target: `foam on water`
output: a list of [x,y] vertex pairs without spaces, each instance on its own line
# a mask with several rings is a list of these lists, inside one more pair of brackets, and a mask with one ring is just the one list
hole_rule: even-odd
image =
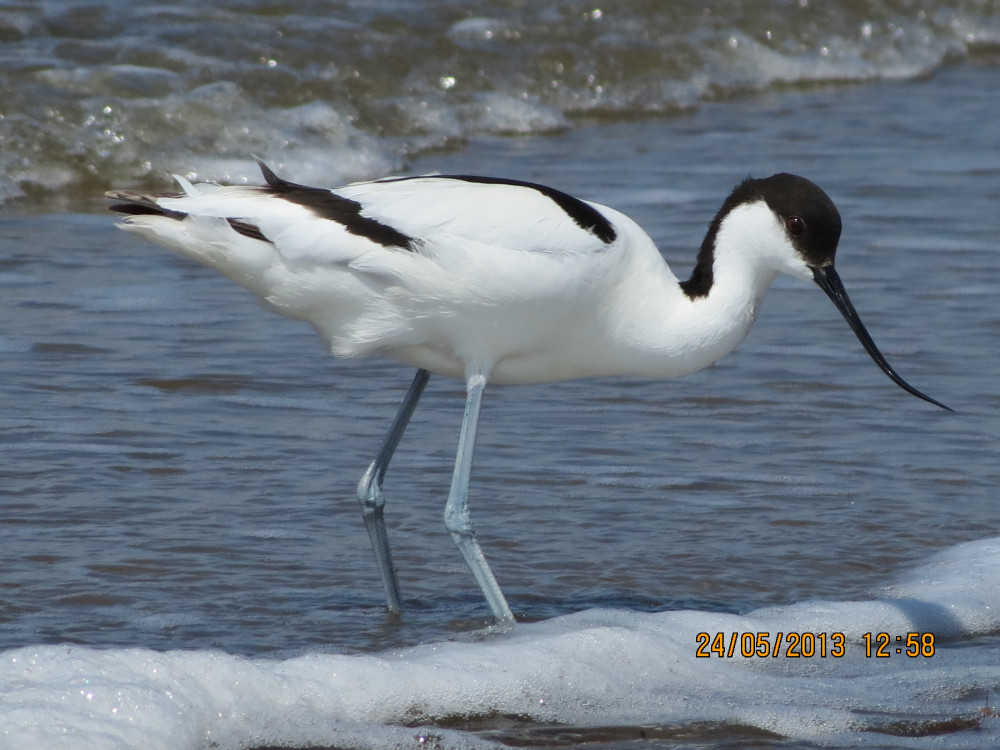
[[[526,733],[557,725],[581,728],[711,724],[756,730],[824,745],[978,748],[1000,736],[1000,722],[988,704],[1000,689],[1000,647],[981,640],[1000,631],[1000,537],[959,545],[937,555],[870,601],[813,601],[736,615],[689,611],[650,614],[616,610],[592,610],[468,638],[376,654],[307,654],[287,660],[255,660],[218,652],[42,646],[10,650],[0,656],[0,735],[7,750],[136,748],[144,750],[318,745],[348,748],[473,748],[494,746],[515,731]],[[843,633],[847,644],[843,657],[786,658],[729,656],[695,657],[699,634],[764,633]],[[897,652],[893,641],[887,659],[865,656],[863,633],[934,633],[935,655],[912,658]],[[962,647],[976,637],[976,649]]]
[[396,172],[415,154],[454,146],[478,134],[549,134],[573,127],[573,116],[592,115],[615,119],[690,111],[704,102],[779,86],[909,79],[929,75],[948,62],[994,51],[1000,41],[1000,21],[990,1],[910,2],[902,5],[871,1],[777,4],[763,0],[724,0],[709,7],[690,2],[622,3],[603,9],[579,2],[553,4],[491,3],[486,16],[479,2],[342,2],[332,9],[325,4],[180,1],[168,4],[141,0],[125,5],[115,0],[62,0],[58,2],[0,4],[0,65],[4,71],[4,109],[0,113],[0,202],[49,198],[72,202],[114,184],[163,186],[166,173],[227,182],[259,181],[248,155],[256,152],[299,181],[329,185]]

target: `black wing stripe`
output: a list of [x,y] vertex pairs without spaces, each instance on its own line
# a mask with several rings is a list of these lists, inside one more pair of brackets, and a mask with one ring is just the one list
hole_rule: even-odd
[[127,191],[108,191],[105,196],[116,202],[109,206],[109,210],[129,215],[156,215],[181,220],[187,217],[186,213],[164,209],[158,205],[157,201],[161,198],[170,198],[179,197],[175,194],[144,194]]
[[362,205],[356,201],[337,195],[330,190],[305,186],[290,182],[280,178],[262,162],[257,161],[267,184],[266,190],[283,199],[305,207],[318,217],[339,223],[350,233],[363,237],[385,247],[412,249],[414,239],[390,226],[373,219],[361,215]]
[[502,178],[465,175],[431,175],[386,179],[381,182],[400,181],[414,179],[449,179],[481,184],[507,185],[532,189],[542,194],[554,202],[581,228],[593,234],[606,244],[611,244],[618,236],[611,222],[599,211],[589,204],[573,196],[545,185],[524,181]]
[[[184,212],[166,209],[158,205],[157,201],[161,198],[171,198],[182,197],[175,194],[152,195],[133,193],[125,191],[115,191],[106,193],[108,197],[118,202],[109,205],[109,210],[128,215],[149,215],[160,216],[180,221],[186,218],[188,214]],[[242,235],[253,239],[270,242],[257,226],[245,220],[230,218],[225,219],[235,231]]]
[[272,241],[265,236],[257,226],[247,221],[229,218],[227,221],[232,228],[238,233],[249,238],[268,242]]

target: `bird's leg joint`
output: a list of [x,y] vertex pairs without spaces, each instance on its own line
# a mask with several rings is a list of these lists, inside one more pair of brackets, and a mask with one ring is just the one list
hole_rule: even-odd
[[357,496],[362,508],[362,512],[365,519],[382,514],[385,504],[385,500],[381,490],[381,477],[377,469],[376,462],[373,462],[368,468],[359,482],[357,490]]
[[444,523],[446,528],[456,541],[460,538],[468,539],[475,542],[476,536],[475,531],[467,505],[463,503],[454,503],[450,502],[446,505],[444,517]]

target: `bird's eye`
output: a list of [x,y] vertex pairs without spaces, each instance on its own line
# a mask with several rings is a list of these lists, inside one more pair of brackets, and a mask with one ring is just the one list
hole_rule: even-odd
[[805,231],[805,222],[799,217],[795,216],[791,216],[785,219],[786,230],[793,236],[799,236]]

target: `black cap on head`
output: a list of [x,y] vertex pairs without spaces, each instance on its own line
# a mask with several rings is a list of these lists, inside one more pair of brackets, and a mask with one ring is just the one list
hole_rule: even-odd
[[733,195],[743,198],[738,202],[762,200],[778,215],[784,224],[795,247],[809,266],[822,267],[833,263],[842,228],[840,215],[834,203],[824,191],[811,181],[793,174],[779,173],[763,179],[748,178],[734,190]]
[[821,267],[832,265],[841,233],[841,220],[838,210],[826,193],[811,181],[793,174],[781,173],[760,179],[747,177],[734,188],[712,221],[700,249],[695,267],[690,278],[680,283],[682,288],[690,298],[706,296],[713,285],[713,269],[716,238],[724,218],[738,206],[763,201],[781,220],[789,237],[799,254],[810,267]]

